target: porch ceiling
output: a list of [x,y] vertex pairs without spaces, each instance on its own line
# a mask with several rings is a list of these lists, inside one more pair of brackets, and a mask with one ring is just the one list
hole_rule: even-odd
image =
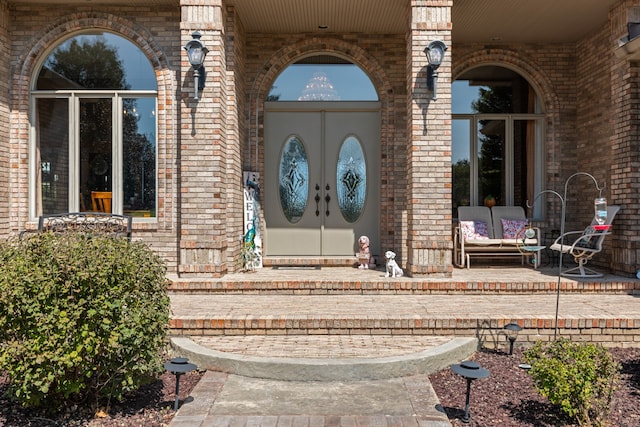
[[[454,43],[488,43],[495,44],[518,43],[548,43],[573,42],[590,33],[606,22],[609,9],[617,0],[453,0],[452,18]],[[228,4],[234,5],[246,31],[253,33],[346,32],[388,34],[404,34],[407,27],[409,0],[227,0]],[[180,6],[177,0],[79,0],[77,4],[87,5],[110,4],[159,4]],[[14,4],[71,4],[70,0],[9,0]]]
[[[457,43],[489,43],[572,42],[595,30],[607,20],[609,8],[618,0],[520,0],[454,0],[452,13],[453,29],[453,41]],[[388,34],[395,33],[404,34],[407,27],[409,1],[385,0],[227,0],[235,6],[247,31],[267,33],[328,32],[358,32]],[[323,31],[319,26],[327,26]]]

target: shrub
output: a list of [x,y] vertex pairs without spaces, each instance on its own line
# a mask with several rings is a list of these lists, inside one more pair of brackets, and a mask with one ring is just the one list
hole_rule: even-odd
[[69,232],[63,235],[42,233],[0,242],[0,368],[8,373],[10,381],[9,393],[24,405],[58,409],[75,402],[87,400],[97,406],[113,398],[118,399],[151,379],[154,374],[162,371],[161,348],[164,344],[169,316],[165,263],[143,243],[128,243],[126,239]]
[[533,347],[525,352],[525,359],[531,366],[530,373],[538,390],[542,396],[547,397],[551,403],[559,405],[564,413],[573,418],[582,426],[602,425],[608,415],[614,390],[619,377],[620,367],[611,354],[601,345],[586,343],[575,343],[566,339],[559,339],[545,346],[541,342],[537,342]]

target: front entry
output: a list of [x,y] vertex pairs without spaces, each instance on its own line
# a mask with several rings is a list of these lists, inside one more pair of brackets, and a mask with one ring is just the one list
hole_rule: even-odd
[[265,104],[265,195],[264,199],[265,231],[264,254],[268,256],[353,256],[357,249],[357,238],[362,235],[370,237],[372,254],[380,254],[379,208],[380,202],[380,117],[378,102],[270,102]]

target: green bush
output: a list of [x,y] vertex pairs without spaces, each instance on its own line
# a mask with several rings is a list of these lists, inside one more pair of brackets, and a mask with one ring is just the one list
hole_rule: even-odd
[[143,243],[128,243],[126,239],[74,233],[60,235],[42,233],[0,242],[0,369],[8,373],[10,380],[10,394],[25,406],[41,406],[55,410],[83,400],[97,406],[107,403],[112,399],[121,399],[128,392],[136,389],[162,370],[161,350],[165,340],[169,316],[169,304],[165,263]]
[[548,398],[551,403],[559,405],[564,413],[573,418],[582,426],[600,426],[608,416],[612,397],[619,377],[620,367],[611,354],[602,346],[588,343],[575,343],[566,339],[559,339],[545,346],[541,342],[537,342],[535,346],[525,352],[525,359],[531,366],[530,373],[540,394]]

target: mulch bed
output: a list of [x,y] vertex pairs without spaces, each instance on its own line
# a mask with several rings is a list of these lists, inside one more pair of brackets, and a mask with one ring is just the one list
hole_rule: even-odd
[[[454,427],[464,426],[503,427],[530,427],[573,426],[570,420],[565,417],[557,406],[552,405],[544,398],[539,395],[529,374],[518,366],[523,362],[522,352],[516,350],[512,356],[498,351],[482,351],[475,354],[473,359],[490,372],[489,378],[474,380],[471,387],[470,410],[470,424],[461,422],[464,415],[466,388],[466,380],[447,369],[430,376],[431,383],[449,419]],[[614,349],[609,350],[622,366],[621,381],[616,391],[612,403],[608,425],[618,427],[640,427],[640,348]]]
[[[108,413],[98,414],[87,407],[76,407],[67,409],[53,416],[36,410],[23,408],[6,397],[7,379],[5,375],[0,375],[0,427],[157,427],[165,427],[169,425],[175,413],[173,409],[175,401],[175,375],[165,372],[153,382],[142,387],[137,391],[129,396],[121,403],[112,403]],[[189,395],[202,376],[202,372],[194,371],[180,376],[179,398],[181,404]]]
[[[469,424],[462,423],[467,382],[448,368],[430,376],[431,382],[453,426],[514,427],[526,426],[531,427],[571,426],[570,421],[562,415],[561,411],[538,394],[528,373],[517,366],[523,362],[521,351],[517,351],[511,356],[501,352],[480,351],[472,358],[491,372],[488,378],[476,380],[472,383],[470,408],[471,420]],[[122,403],[113,404],[106,417],[99,417],[88,408],[77,407],[66,410],[54,416],[23,408],[8,399],[5,395],[7,384],[6,376],[0,374],[0,426],[5,427],[125,427],[164,427],[169,425],[174,415],[173,407],[175,399],[175,376],[165,372],[155,381],[131,395]],[[640,348],[630,349],[610,349],[622,366],[622,380],[615,394],[609,421],[611,427],[640,427]],[[180,399],[186,399],[203,374],[196,371],[180,376]]]

